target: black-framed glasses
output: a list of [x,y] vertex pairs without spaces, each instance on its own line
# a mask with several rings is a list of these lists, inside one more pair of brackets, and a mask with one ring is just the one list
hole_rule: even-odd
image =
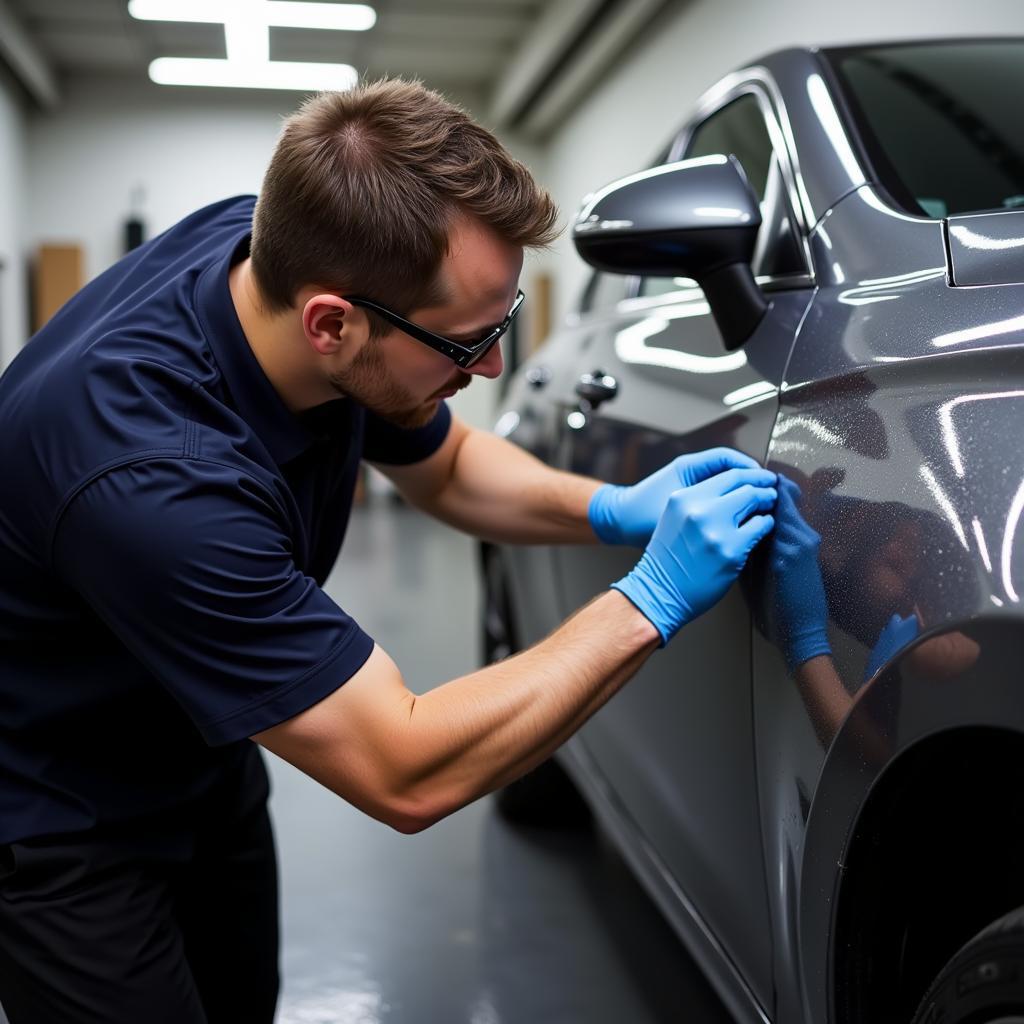
[[350,303],[371,310],[383,319],[415,339],[448,357],[460,367],[465,368],[473,365],[480,360],[507,331],[523,303],[525,298],[523,291],[518,289],[517,295],[506,317],[484,337],[470,343],[460,343],[433,332],[402,317],[385,307],[369,299],[358,297],[347,297]]

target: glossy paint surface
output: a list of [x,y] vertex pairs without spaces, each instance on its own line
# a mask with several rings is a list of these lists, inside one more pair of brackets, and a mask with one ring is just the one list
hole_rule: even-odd
[[[579,318],[531,360],[547,368],[548,382],[535,390],[520,377],[510,394],[506,424],[511,438],[552,463],[622,484],[636,480],[680,452],[726,443],[754,455],[801,486],[799,515],[821,537],[818,559],[831,654],[790,672],[779,648],[777,624],[787,615],[766,557],[755,557],[725,601],[688,628],[570,743],[565,757],[585,786],[608,795],[616,835],[739,1019],[816,1024],[834,1019],[832,977],[836,904],[848,842],[870,791],[903,754],[927,738],[969,726],[994,726],[1024,735],[1016,658],[1022,636],[1024,473],[1024,274],[1015,256],[1021,213],[951,219],[987,244],[929,220],[892,211],[865,176],[822,69],[813,54],[791,50],[731,76],[698,103],[701,119],[742,91],[755,91],[776,121],[769,130],[781,156],[790,212],[808,256],[808,281],[767,282],[770,312],[746,347],[726,353],[698,289],[621,302],[614,309]],[[636,553],[590,548],[504,553],[531,640],[631,567]],[[600,370],[617,378],[617,394],[595,411],[580,407],[573,388],[580,375]]]
[[[768,861],[777,874],[769,890],[775,908],[777,977],[791,979],[803,963],[807,1021],[829,1018],[829,937],[837,872],[852,823],[872,784],[890,762],[919,739],[945,729],[1000,722],[1024,730],[1019,694],[1006,686],[1005,661],[994,647],[989,658],[977,638],[977,624],[1000,619],[1019,629],[1024,562],[1021,514],[1024,503],[1024,451],[1014,442],[1024,421],[1024,285],[955,289],[947,283],[939,225],[889,213],[868,187],[842,200],[811,237],[821,285],[794,347],[768,454],[770,467],[796,480],[803,489],[802,515],[822,536],[820,559],[827,597],[836,687],[789,677],[777,650],[759,634],[755,638],[754,680],[762,819]],[[780,985],[779,1019],[801,1019],[799,985]],[[886,630],[894,614],[914,622],[901,636]],[[771,603],[770,586],[756,587],[761,602]],[[915,682],[905,686],[895,666]],[[974,677],[985,663],[984,684]]]
[[1004,212],[952,217],[948,219],[947,226],[951,279],[956,286],[987,285],[1014,283],[1024,280],[1024,210],[1008,214]]
[[[634,682],[581,731],[582,740],[607,775],[642,833],[662,854],[673,877],[692,879],[695,904],[750,983],[757,1001],[763,1005],[771,998],[770,953],[763,867],[757,840],[758,827],[749,684],[749,611],[737,590],[643,667]],[[700,301],[671,301],[618,316],[616,322],[597,330],[586,354],[596,362],[614,366],[619,392],[582,426],[569,426],[574,404],[565,396],[559,465],[619,482],[635,481],[684,451],[728,444],[763,460],[771,428],[774,403],[789,346],[811,294],[800,290],[777,294],[764,321],[741,352],[724,354],[715,324]],[[564,547],[556,552],[566,616],[632,567],[636,551]],[[679,784],[704,774],[717,780],[712,787]],[[750,927],[733,927],[742,918]]]

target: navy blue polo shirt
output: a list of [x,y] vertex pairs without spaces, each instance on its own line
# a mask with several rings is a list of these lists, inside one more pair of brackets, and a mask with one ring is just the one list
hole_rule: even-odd
[[439,448],[451,421],[445,404],[423,429],[401,431],[344,397],[298,415],[291,413],[262,371],[240,327],[228,289],[228,269],[247,255],[254,197],[240,197],[204,208],[127,256],[80,291],[20,352],[0,382],[0,843],[166,814],[201,800],[224,774],[254,751],[247,737],[296,715],[334,691],[360,668],[371,652],[373,640],[321,589],[342,544],[360,460],[398,464],[419,461]]

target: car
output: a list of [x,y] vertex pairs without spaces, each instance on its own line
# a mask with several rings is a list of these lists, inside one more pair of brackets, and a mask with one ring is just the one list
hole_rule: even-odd
[[[974,1024],[1024,1020],[1024,535],[1024,117],[1024,41],[1009,38],[898,43],[779,51],[730,74],[707,92],[657,164],[588,195],[572,228],[577,252],[595,269],[573,314],[514,375],[494,429],[549,464],[618,484],[633,483],[680,454],[724,445],[741,450],[793,483],[795,517],[822,590],[830,653],[793,666],[786,657],[792,567],[777,541],[782,515],[722,602],[680,632],[547,763],[498,795],[509,816],[558,821],[578,791],[616,843],[738,1021],[795,1024]],[[633,567],[638,551],[614,546],[522,547],[488,544],[481,548],[484,650],[490,661],[529,646]]]

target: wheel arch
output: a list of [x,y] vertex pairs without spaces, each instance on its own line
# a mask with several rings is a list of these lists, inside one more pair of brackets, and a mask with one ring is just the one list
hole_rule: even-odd
[[[800,873],[798,926],[807,1019],[849,1024],[858,1021],[910,1020],[914,1007],[945,960],[990,919],[1024,902],[1024,874],[1018,870],[1024,853],[1024,711],[1016,654],[1024,637],[1024,627],[1017,618],[1006,617],[964,624],[961,631],[979,644],[981,654],[973,666],[954,678],[940,679],[915,671],[911,648],[865,687],[829,747],[809,810]],[[910,1007],[908,1013],[891,1017],[894,986],[904,992],[897,1005]],[[934,908],[936,891],[942,896],[941,914]]]

